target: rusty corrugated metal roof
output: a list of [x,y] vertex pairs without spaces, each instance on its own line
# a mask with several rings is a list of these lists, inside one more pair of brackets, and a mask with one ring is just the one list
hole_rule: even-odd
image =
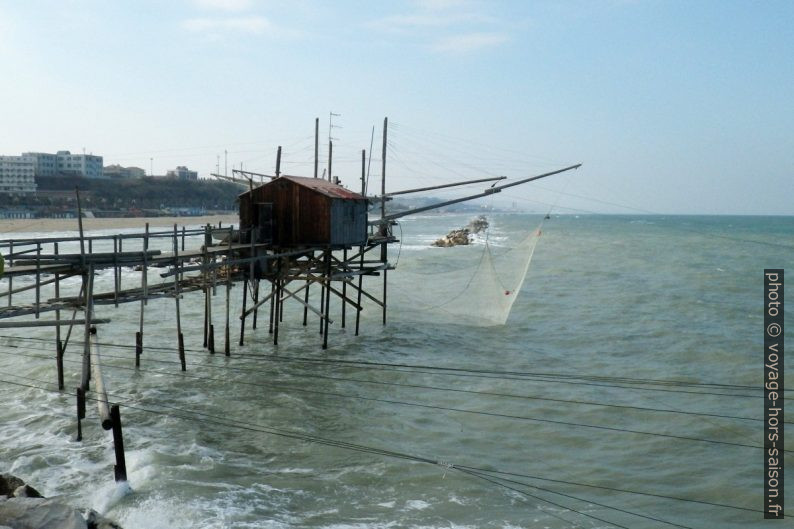
[[[320,178],[316,178],[295,176],[285,176],[280,177],[280,179],[286,179],[302,186],[307,187],[329,197],[356,200],[364,200],[363,196],[339,185]],[[275,178],[271,183],[280,180]]]

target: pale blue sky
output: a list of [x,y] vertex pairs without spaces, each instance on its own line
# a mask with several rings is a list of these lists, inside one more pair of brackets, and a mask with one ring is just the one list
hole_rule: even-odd
[[356,189],[361,148],[368,149],[371,126],[376,125],[374,175],[379,174],[380,128],[384,115],[392,122],[387,170],[390,190],[495,174],[517,178],[580,162],[585,165],[575,173],[513,190],[506,198],[528,208],[556,202],[560,211],[773,214],[794,214],[794,2],[689,1],[509,2],[466,0],[424,0],[397,2],[225,0],[121,1],[0,0],[0,154],[67,149],[104,155],[106,164],[136,165],[159,173],[182,164],[209,175],[226,148],[230,165],[267,173],[273,171],[276,145],[283,145],[285,172],[311,175],[314,117],[321,117],[321,157],[325,160],[329,110],[340,114],[334,134],[334,174]]

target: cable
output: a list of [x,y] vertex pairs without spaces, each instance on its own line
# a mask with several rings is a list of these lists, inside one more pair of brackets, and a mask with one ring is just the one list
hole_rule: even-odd
[[[530,400],[536,400],[572,404],[577,404],[622,409],[630,409],[640,411],[660,412],[676,414],[763,422],[763,419],[750,417],[711,413],[686,411],[658,408],[654,408],[589,401],[560,399],[556,398],[486,391],[482,391],[408,383],[393,382],[342,377],[301,372],[289,372],[290,376],[313,378],[337,381],[410,388],[488,396]],[[188,366],[203,367],[214,369],[224,369],[247,373],[269,373],[265,370],[222,365],[187,363]],[[149,361],[160,363],[178,365],[182,361],[157,358],[150,358]],[[103,352],[101,357],[124,360],[129,357],[108,354]],[[98,343],[97,345],[113,348],[113,344]],[[794,424],[785,420],[783,424]],[[129,346],[118,346],[126,348]],[[79,345],[80,341],[74,344]]]
[[[329,446],[372,454],[437,465],[449,469],[456,470],[464,474],[477,477],[491,483],[503,486],[520,494],[593,519],[621,528],[628,529],[624,526],[574,509],[505,485],[499,481],[510,482],[523,485],[534,489],[603,507],[615,511],[686,529],[692,528],[672,522],[571,495],[555,491],[542,487],[487,474],[489,472],[513,475],[507,472],[496,471],[438,461],[425,457],[341,441],[292,432],[285,430],[244,423],[227,418],[166,405],[154,405],[169,408],[185,413],[203,416],[213,420],[202,420],[202,422],[264,433]],[[119,406],[153,414],[179,418],[185,420],[195,420],[193,417],[171,414],[125,403],[118,403]],[[51,390],[28,384],[5,380],[0,381],[10,384],[65,395],[57,390]],[[701,503],[722,507],[749,510],[734,506],[714,504],[687,499],[667,497],[671,499]],[[86,394],[86,400],[96,401],[96,398]],[[566,519],[560,518],[568,523],[573,523]]]
[[[524,421],[535,422],[624,433],[674,439],[681,441],[698,442],[746,448],[763,449],[763,446],[718,440],[652,432],[607,426],[589,424],[526,416],[480,411],[465,409],[371,397],[353,394],[346,394],[301,388],[271,381],[266,384],[247,381],[237,380],[238,384],[269,388],[276,387],[284,388],[294,392],[383,403],[383,404],[396,405],[453,412]],[[184,372],[174,373],[101,363],[100,366],[112,369],[132,370],[138,372],[150,372],[164,375],[214,382],[228,382],[222,379],[189,374]],[[47,357],[17,353],[17,356],[22,356],[40,359],[47,359]],[[82,360],[70,360],[65,361],[82,364]],[[782,452],[794,452],[794,450],[784,450]],[[0,353],[11,354],[1,350]]]

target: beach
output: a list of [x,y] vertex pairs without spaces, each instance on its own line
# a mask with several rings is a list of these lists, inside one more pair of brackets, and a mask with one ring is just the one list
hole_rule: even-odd
[[[219,222],[225,225],[238,222],[237,214],[228,214],[226,215],[218,215],[171,217],[104,218],[83,218],[83,224],[85,231],[112,229],[127,229],[139,227],[143,231],[147,222],[151,228],[172,226],[176,224],[180,226],[187,225],[218,225]],[[64,219],[46,218],[39,219],[0,219],[0,233],[31,232],[48,232],[53,231],[78,230],[77,218]]]

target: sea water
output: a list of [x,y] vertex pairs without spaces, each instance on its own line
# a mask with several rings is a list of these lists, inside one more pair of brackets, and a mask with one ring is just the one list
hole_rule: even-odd
[[[663,521],[694,528],[762,528],[762,407],[763,268],[789,268],[794,261],[794,217],[552,216],[494,214],[487,238],[490,249],[497,253],[539,226],[542,231],[526,280],[505,326],[462,325],[439,311],[421,310],[418,299],[444,299],[460,287],[486,246],[481,236],[469,248],[431,248],[431,241],[469,222],[471,215],[407,217],[398,229],[401,245],[390,250],[388,321],[383,327],[379,308],[369,303],[362,314],[360,336],[354,336],[355,311],[348,306],[346,328],[341,330],[341,308],[334,298],[328,350],[322,350],[319,320],[311,312],[304,328],[300,305],[287,303],[277,346],[273,346],[264,305],[255,331],[247,324],[245,346],[238,346],[241,288],[232,289],[231,356],[211,355],[202,346],[203,294],[186,293],[181,303],[188,366],[183,374],[178,365],[174,299],[150,299],[145,309],[144,351],[139,370],[134,368],[134,335],[141,305],[97,306],[96,316],[114,320],[98,329],[104,376],[111,401],[121,404],[129,484],[114,484],[112,437],[98,425],[96,409],[89,400],[82,442],[76,442],[74,387],[79,386],[82,330],[76,330],[65,356],[66,392],[57,392],[53,329],[21,329],[0,331],[0,469],[22,477],[48,497],[59,496],[73,505],[96,508],[129,529],[189,528],[590,527],[665,528]],[[462,272],[461,283],[438,285],[429,274],[423,282],[400,274],[428,260]],[[216,348],[223,350],[225,288],[219,285],[213,302]],[[490,481],[458,471],[455,464],[515,473]],[[113,289],[113,271],[99,271],[96,289]],[[140,272],[122,270],[123,288],[139,286]],[[367,278],[364,286],[380,297],[381,278]],[[77,289],[78,279],[68,279],[61,290]],[[150,271],[150,283],[161,280],[162,269]],[[389,451],[390,455],[361,451],[361,447]],[[352,443],[349,447],[330,446],[324,441]]]

